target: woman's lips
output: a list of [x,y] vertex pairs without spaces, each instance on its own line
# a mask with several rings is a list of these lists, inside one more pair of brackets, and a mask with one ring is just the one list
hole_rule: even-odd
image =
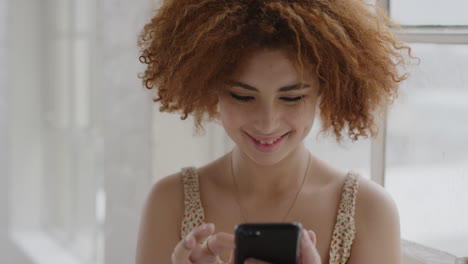
[[[252,142],[254,146],[258,151],[263,152],[272,152],[274,151],[281,146],[282,143],[286,140],[290,133],[290,132],[287,133],[281,136],[272,144],[262,144],[255,138],[251,136],[247,133],[246,134],[251,142]],[[276,138],[270,138],[273,140]]]
[[268,142],[276,140],[284,136],[290,132],[285,133],[275,137],[259,137],[253,136],[249,134],[246,132],[247,135],[256,140],[260,142],[261,141]]

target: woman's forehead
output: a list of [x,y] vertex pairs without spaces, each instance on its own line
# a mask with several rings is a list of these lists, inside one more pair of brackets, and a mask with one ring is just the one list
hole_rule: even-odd
[[[291,52],[283,49],[262,49],[250,53],[243,58],[229,78],[230,81],[251,84],[253,87],[255,82],[266,82],[281,83],[285,85],[291,85],[299,83],[301,78],[299,64]],[[314,82],[314,79],[312,75],[313,69],[304,65],[304,80],[308,82]]]

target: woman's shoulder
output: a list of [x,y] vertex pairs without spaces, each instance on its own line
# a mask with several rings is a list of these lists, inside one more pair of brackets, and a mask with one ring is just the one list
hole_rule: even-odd
[[365,177],[360,177],[358,183],[359,183],[355,206],[355,225],[356,235],[349,263],[376,263],[377,260],[387,259],[391,263],[398,263],[397,259],[400,253],[400,220],[397,206],[394,200],[388,191],[380,185]]
[[182,216],[180,208],[184,207],[183,206],[183,171],[179,169],[179,171],[163,177],[157,181],[151,186],[146,203],[146,207],[151,210],[151,209],[155,210],[159,209],[165,211],[162,213],[166,214],[166,213],[172,216]]
[[184,207],[184,191],[188,184],[193,187],[193,183],[199,181],[199,178],[207,178],[215,172],[217,168],[212,161],[211,163],[199,167],[195,166],[182,166],[179,170],[161,178],[152,185],[148,197],[148,203],[156,203],[159,201],[170,202],[173,209],[177,210]]
[[387,189],[375,182],[365,177],[360,177],[359,180],[358,190],[356,198],[356,203],[355,216],[357,229],[358,228],[369,230],[369,234],[373,228],[376,230],[380,230],[384,229],[399,232],[399,215],[398,208],[394,199],[388,191]]
[[356,213],[358,217],[362,218],[363,221],[370,218],[374,218],[377,214],[381,215],[383,214],[385,215],[397,213],[397,209],[396,204],[393,198],[390,194],[385,188],[373,181],[365,177],[358,177],[358,190],[356,198]]
[[163,196],[176,194],[182,185],[183,183],[183,169],[180,169],[180,170],[171,174],[164,176],[158,180],[153,184],[150,192],[150,196],[154,195],[155,196]]
[[357,172],[352,170],[348,171],[343,171],[340,169],[334,167],[327,163],[317,159],[317,170],[321,176],[318,180],[323,184],[321,185],[342,191],[346,184],[355,184],[357,188],[355,193],[356,199],[356,206],[361,208],[365,211],[370,208],[378,209],[383,203],[389,206],[393,203],[393,199],[385,188]]
[[179,170],[163,177],[156,181],[151,187],[147,196],[145,207],[145,210],[151,214],[156,214],[160,217],[159,221],[164,220],[168,222],[164,225],[172,225],[175,227],[179,226],[173,223],[177,223],[182,220],[184,212],[184,174],[188,174],[190,167],[181,167]]
[[322,182],[325,187],[324,190],[333,190],[343,192],[343,188],[346,184],[351,185],[355,183],[355,186],[347,186],[350,187],[354,187],[355,191],[355,219],[357,219],[356,224],[362,224],[365,226],[365,222],[372,221],[377,216],[381,216],[383,215],[393,217],[394,220],[396,215],[398,215],[396,204],[389,192],[385,188],[361,174],[352,170],[350,171],[344,172],[335,168],[324,162],[319,161],[319,170],[324,176]]
[[223,160],[223,157],[218,159],[204,165],[200,166],[182,166],[179,170],[161,178],[155,183],[153,185],[150,191],[149,198],[151,200],[167,199],[171,199],[171,201],[180,201],[179,205],[183,206],[184,182],[187,184],[187,181],[199,180],[200,177],[206,180],[212,176],[217,174],[220,169],[220,164]]
[[138,239],[137,254],[137,263],[166,263],[170,261],[170,255],[166,252],[171,252],[180,238],[180,223],[183,216],[183,200],[182,177],[181,171],[163,177],[151,186],[143,210],[141,217]]

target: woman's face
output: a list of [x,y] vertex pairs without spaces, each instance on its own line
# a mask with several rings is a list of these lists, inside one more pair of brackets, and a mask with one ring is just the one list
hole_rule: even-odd
[[236,144],[242,152],[258,163],[264,165],[273,164],[283,159],[300,146],[303,140],[309,133],[313,125],[318,96],[318,88],[314,79],[308,72],[303,73],[305,81],[301,90],[300,76],[286,51],[278,49],[279,50],[264,50],[258,51],[248,56],[228,81],[228,86],[219,93],[219,117],[227,133]]

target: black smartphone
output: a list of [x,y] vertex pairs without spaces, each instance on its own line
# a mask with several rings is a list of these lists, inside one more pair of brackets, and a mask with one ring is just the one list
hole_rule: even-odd
[[235,227],[235,242],[236,246],[235,253],[235,264],[243,264],[246,259],[253,258],[276,264],[295,264],[299,263],[299,252],[302,224],[295,222],[289,223],[269,223],[247,224],[240,224]]

